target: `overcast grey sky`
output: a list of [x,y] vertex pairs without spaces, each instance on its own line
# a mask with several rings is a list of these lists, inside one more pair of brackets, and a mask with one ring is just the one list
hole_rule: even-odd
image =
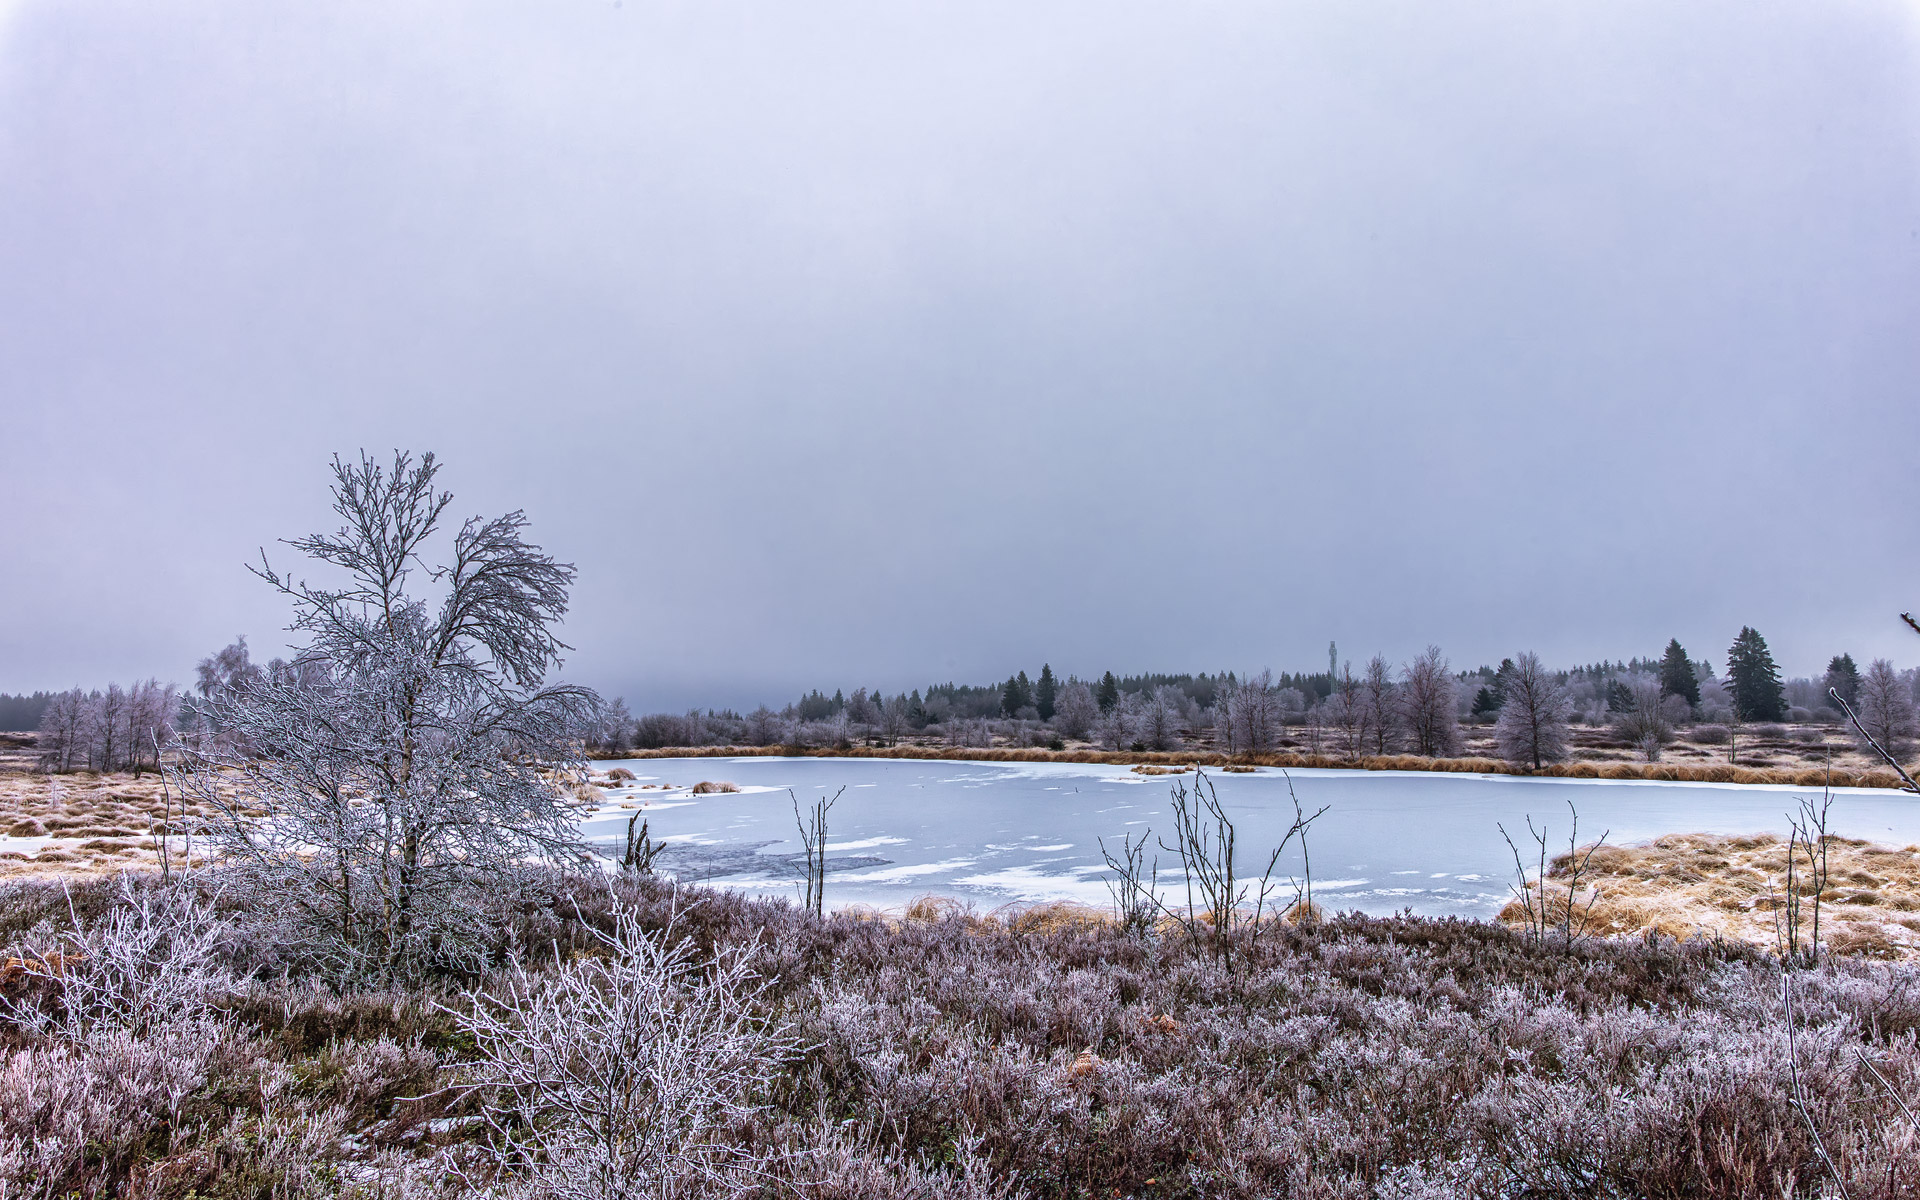
[[286,612],[240,565],[262,544],[327,526],[325,464],[334,451],[435,449],[463,512],[526,508],[539,541],[579,566],[568,673],[644,708],[786,700],[800,686],[896,688],[1038,670],[1314,669],[1333,638],[1347,655],[1404,658],[1435,641],[1462,667],[1531,647],[1556,663],[1657,652],[1671,635],[1718,661],[1743,622],[1760,627],[1790,673],[1816,671],[1834,651],[1920,661],[1894,614],[1919,604],[1920,9],[1896,3],[839,3],[94,3],[0,4],[0,691],[190,676],[194,660],[241,632],[272,649]]

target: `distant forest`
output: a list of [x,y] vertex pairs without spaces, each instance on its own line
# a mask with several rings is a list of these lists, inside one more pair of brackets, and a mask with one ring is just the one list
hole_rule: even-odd
[[[1111,749],[1175,749],[1197,739],[1228,751],[1259,751],[1276,743],[1284,726],[1304,726],[1307,742],[1351,754],[1405,752],[1443,756],[1458,753],[1464,725],[1515,726],[1515,752],[1542,762],[1563,752],[1565,725],[1609,725],[1653,759],[1682,726],[1783,722],[1838,722],[1844,718],[1832,695],[1860,708],[1883,739],[1902,746],[1914,736],[1920,674],[1878,659],[1863,670],[1848,653],[1834,655],[1822,676],[1783,679],[1761,634],[1744,627],[1727,651],[1724,677],[1708,660],[1691,658],[1676,639],[1659,655],[1549,669],[1530,653],[1456,673],[1436,646],[1406,664],[1390,664],[1379,654],[1358,668],[1329,645],[1327,671],[1103,674],[1097,678],[1058,677],[1049,664],[988,684],[939,683],[889,696],[881,688],[813,689],[777,710],[764,705],[745,715],[729,708],[631,716],[617,703],[599,739],[601,747],[649,749],[716,744],[805,747],[894,744],[906,737],[935,737],[957,746],[1050,745],[1086,740]],[[1523,694],[1526,718],[1507,700]]]
[[37,729],[45,711],[54,698],[54,693],[36,692],[31,694],[15,695],[0,693],[0,731],[24,732]]
[[[988,684],[937,683],[890,695],[877,688],[813,689],[781,708],[714,709],[632,716],[619,700],[608,705],[585,735],[591,747],[614,750],[713,745],[820,747],[897,744],[906,738],[935,739],[957,746],[1095,744],[1108,749],[1170,750],[1197,742],[1230,752],[1264,752],[1296,726],[1308,746],[1342,754],[1457,756],[1469,725],[1490,725],[1508,755],[1541,764],[1564,755],[1569,725],[1606,725],[1653,761],[1683,727],[1707,726],[1707,740],[1726,741],[1726,727],[1758,722],[1841,722],[1840,697],[1884,745],[1903,749],[1920,735],[1920,674],[1878,659],[1863,668],[1848,654],[1834,655],[1821,677],[1782,678],[1762,635],[1744,627],[1727,651],[1723,676],[1707,660],[1691,658],[1676,638],[1661,655],[1549,669],[1531,652],[1456,673],[1437,646],[1400,665],[1376,655],[1359,667],[1328,646],[1328,671],[1057,676],[1050,664]],[[252,665],[243,639],[200,664],[197,686],[186,694],[152,681],[89,691],[0,696],[0,730],[38,730],[42,759],[50,769],[139,767],[157,758],[152,749],[193,724],[204,697],[283,667]]]

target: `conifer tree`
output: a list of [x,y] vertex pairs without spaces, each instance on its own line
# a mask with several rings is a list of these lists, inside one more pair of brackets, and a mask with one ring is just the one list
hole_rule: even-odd
[[1005,716],[1014,717],[1023,709],[1033,705],[1031,685],[1022,670],[1007,680],[1002,689],[1002,708]]
[[1119,698],[1119,690],[1118,681],[1112,672],[1108,671],[1103,676],[1096,690],[1096,699],[1100,710],[1104,713],[1112,710]]
[[1496,709],[1504,705],[1509,684],[1518,670],[1513,658],[1503,658],[1501,665],[1495,672],[1490,691]]
[[1051,671],[1050,664],[1044,664],[1036,685],[1034,700],[1041,719],[1045,721],[1052,719],[1055,713],[1057,690],[1057,680]]
[[1862,676],[1850,653],[1844,653],[1831,659],[1823,681],[1824,688],[1836,691],[1850,705],[1857,705]]
[[1691,662],[1676,637],[1670,641],[1660,663],[1660,682],[1662,695],[1676,695],[1685,699],[1689,705],[1697,708],[1700,702],[1699,683]]
[[1786,707],[1784,691],[1777,668],[1763,637],[1751,627],[1743,627],[1728,652],[1728,671],[1735,713],[1743,721],[1784,721]]

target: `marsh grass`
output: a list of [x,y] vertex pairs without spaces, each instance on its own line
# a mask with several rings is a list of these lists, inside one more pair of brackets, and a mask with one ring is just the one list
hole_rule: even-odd
[[[1803,849],[1771,834],[1729,836],[1696,833],[1664,836],[1636,846],[1602,846],[1592,851],[1583,879],[1592,889],[1591,925],[1599,934],[1720,938],[1773,947],[1779,914],[1786,904],[1789,855],[1798,853],[1793,893],[1805,901],[1814,896]],[[1893,847],[1830,835],[1822,840],[1827,860],[1827,886],[1820,894],[1823,944],[1836,953],[1891,958],[1920,958],[1920,846]],[[1550,860],[1547,877],[1557,884],[1565,879],[1572,861],[1563,853]],[[1518,899],[1499,915],[1504,922],[1524,920],[1524,906]],[[1564,888],[1549,887],[1550,896],[1564,895]]]

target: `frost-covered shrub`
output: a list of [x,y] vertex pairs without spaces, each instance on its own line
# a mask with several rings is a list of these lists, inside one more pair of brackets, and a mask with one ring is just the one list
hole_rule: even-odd
[[114,905],[98,921],[86,922],[73,915],[58,932],[43,932],[8,952],[24,982],[18,997],[0,997],[0,1015],[21,1027],[74,1041],[105,1032],[126,1032],[139,1038],[163,1029],[204,1026],[216,1018],[215,1000],[230,990],[235,980],[216,952],[227,930],[208,902],[185,887],[139,887],[123,874]]
[[763,988],[750,967],[751,945],[731,947],[709,963],[700,963],[694,944],[669,928],[656,936],[644,928],[635,909],[616,903],[611,934],[595,934],[598,951],[540,974],[518,971],[498,990],[470,992],[458,1020],[480,1052],[472,1079],[499,1089],[498,1111],[514,1128],[500,1163],[527,1181],[531,1195],[610,1199],[647,1195],[672,1196],[723,1194],[736,1187],[758,1156],[737,1141],[735,1126],[751,1117],[794,1046],[792,1039],[755,1010]]

